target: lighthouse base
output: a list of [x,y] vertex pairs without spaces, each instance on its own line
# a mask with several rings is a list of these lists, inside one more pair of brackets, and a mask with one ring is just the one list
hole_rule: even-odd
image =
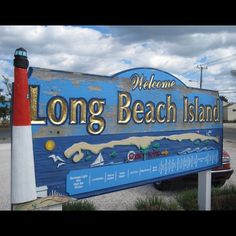
[[13,210],[16,211],[27,211],[25,210],[32,211],[62,211],[63,205],[64,204],[73,201],[75,201],[75,199],[65,196],[49,196],[45,198],[39,198],[33,201],[25,203],[20,204],[16,204],[13,206]]
[[12,146],[11,169],[11,200],[12,204],[22,203],[34,200],[37,198],[36,191],[35,177],[34,164],[33,147],[32,138],[32,133],[31,126],[12,126]]

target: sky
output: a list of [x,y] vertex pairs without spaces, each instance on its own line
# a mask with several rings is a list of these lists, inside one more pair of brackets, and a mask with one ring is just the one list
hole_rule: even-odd
[[[220,94],[226,96],[230,102],[236,102],[236,26],[90,26],[82,25],[84,26],[0,26],[0,74],[10,78],[13,82],[13,66],[14,52],[16,48],[22,47],[27,50],[30,66],[60,70],[88,73],[102,75],[111,75],[126,69],[138,67],[151,67],[166,71],[173,74],[181,80],[188,86],[193,87],[199,87],[200,83],[200,71],[196,65],[206,65],[208,68],[203,70],[203,80],[202,87],[206,89],[218,90]],[[4,88],[1,75],[0,77],[0,88]]]

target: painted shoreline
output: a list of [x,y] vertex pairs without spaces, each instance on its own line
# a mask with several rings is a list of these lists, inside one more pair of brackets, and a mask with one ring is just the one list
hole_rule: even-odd
[[64,154],[66,158],[69,158],[74,155],[73,160],[75,162],[79,162],[84,156],[84,154],[82,150],[88,150],[95,154],[97,154],[103,150],[105,148],[113,148],[118,145],[133,145],[137,147],[138,148],[142,148],[142,149],[146,148],[154,141],[161,140],[165,138],[171,140],[180,141],[185,140],[189,140],[193,141],[198,139],[202,141],[208,140],[212,140],[218,143],[219,143],[219,138],[217,137],[208,136],[195,133],[187,133],[185,134],[178,134],[167,136],[151,136],[135,137],[135,136],[120,140],[111,141],[107,143],[95,144],[90,144],[86,142],[81,142],[74,144],[70,147],[65,150]]

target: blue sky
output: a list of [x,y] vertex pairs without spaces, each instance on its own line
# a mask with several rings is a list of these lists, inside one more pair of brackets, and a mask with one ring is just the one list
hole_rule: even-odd
[[[0,26],[0,73],[8,77],[13,81],[13,69],[12,62],[15,49],[19,47],[24,47],[28,52],[28,56],[31,66],[62,70],[73,71],[104,75],[110,75],[126,69],[137,67],[152,67],[169,72],[177,76],[185,83],[189,86],[195,87],[199,87],[200,75],[200,71],[196,66],[202,64],[207,65],[207,69],[203,69],[203,88],[219,90],[220,95],[224,95],[231,101],[236,102],[236,76],[231,74],[231,70],[236,70],[236,26],[88,26],[84,25],[82,26]],[[1,76],[0,78],[0,87],[4,88]]]

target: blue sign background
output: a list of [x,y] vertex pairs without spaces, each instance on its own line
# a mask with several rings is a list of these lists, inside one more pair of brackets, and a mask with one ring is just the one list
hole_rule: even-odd
[[130,184],[134,184],[142,181],[146,181],[152,179],[161,178],[172,177],[180,175],[185,171],[185,174],[208,167],[218,165],[218,150],[211,150],[206,153],[202,152],[201,153],[189,154],[182,156],[176,156],[164,157],[152,160],[148,160],[141,164],[138,162],[109,166],[102,167],[93,169],[88,169],[78,170],[72,171],[67,175],[66,190],[69,195],[74,195],[101,190],[105,192],[109,189],[119,186],[124,187]]
[[[56,126],[47,121],[47,125],[32,125],[36,179],[36,186],[42,186],[47,185],[49,194],[58,193],[80,198],[100,193],[104,193],[125,188],[169,178],[212,168],[221,165],[222,145],[222,104],[220,100],[220,120],[216,122],[183,122],[183,98],[187,96],[189,103],[193,103],[195,97],[199,97],[199,104],[214,106],[219,98],[218,92],[209,90],[202,90],[195,88],[189,88],[174,76],[166,72],[150,68],[137,68],[121,72],[111,76],[102,76],[50,70],[38,68],[29,68],[29,85],[38,85],[40,89],[39,98],[39,117],[47,117],[47,112],[48,101],[56,96],[62,96],[69,104],[70,98],[83,98],[88,101],[93,98],[105,99],[106,103],[102,115],[106,122],[106,127],[100,135],[92,135],[87,132],[86,124],[69,125],[69,117],[63,125]],[[175,103],[177,112],[177,118],[176,122],[165,123],[137,124],[132,120],[127,124],[117,124],[117,117],[118,91],[128,92],[132,98],[132,102],[139,100],[146,104],[149,100],[154,103],[165,102],[167,94],[171,95],[171,102]],[[143,75],[148,79],[154,74],[155,80],[164,81],[175,81],[175,87],[166,89],[161,88],[155,89],[132,89],[132,84],[130,79],[134,74]],[[166,166],[167,173],[160,171],[164,163],[172,163],[177,166],[177,162],[181,163],[188,159],[192,160],[187,168],[174,168]],[[114,174],[116,171],[125,172],[124,176],[112,182],[112,174],[110,182],[100,178],[109,172]],[[129,170],[147,169],[156,165],[157,171],[143,172],[135,177],[128,176]],[[148,143],[142,146],[136,143],[138,138],[153,137]],[[54,150],[50,151],[45,149],[45,143],[52,140],[56,146]],[[92,167],[101,153],[103,161],[102,166]],[[97,181],[89,184],[89,176],[92,178],[99,177]],[[109,146],[104,145],[115,140],[117,145]],[[79,161],[74,158],[78,153],[83,156]],[[84,143],[90,145],[91,149],[84,147]],[[162,116],[166,115],[165,110],[162,110]],[[77,144],[77,150],[72,146]],[[66,155],[68,150],[71,155]],[[129,152],[133,153],[132,159]],[[104,147],[99,149],[99,145]],[[94,150],[98,148],[98,153]],[[159,139],[160,135],[164,138]]]

